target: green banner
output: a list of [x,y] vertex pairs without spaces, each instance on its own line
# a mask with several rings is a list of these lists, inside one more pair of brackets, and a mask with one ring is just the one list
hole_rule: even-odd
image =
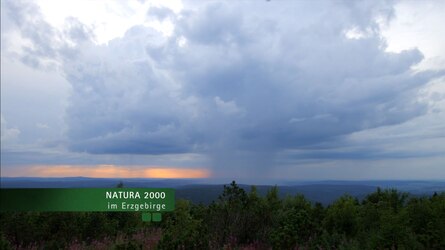
[[75,211],[130,212],[142,211],[143,212],[165,212],[174,210],[175,202],[174,190],[169,188],[40,188],[18,189],[5,189],[3,187],[0,191],[0,211]]

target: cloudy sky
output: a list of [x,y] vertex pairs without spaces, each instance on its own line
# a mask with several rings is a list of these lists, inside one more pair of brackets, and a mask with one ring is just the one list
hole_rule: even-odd
[[242,179],[260,182],[271,182],[286,179],[445,179],[445,16],[445,1],[222,1],[55,1],[47,0],[27,1],[1,0],[1,176],[60,176],[190,178]]

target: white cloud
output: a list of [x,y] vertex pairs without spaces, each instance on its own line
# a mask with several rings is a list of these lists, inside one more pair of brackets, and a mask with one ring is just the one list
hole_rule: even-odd
[[7,143],[12,141],[16,139],[20,134],[20,130],[17,128],[8,128],[6,121],[2,114],[1,119],[1,139],[2,145],[3,147],[3,143]]
[[218,96],[214,98],[215,104],[216,104],[218,109],[223,113],[227,115],[241,114],[243,112],[242,109],[239,108],[234,101],[224,101],[219,97]]
[[49,126],[47,124],[41,123],[37,123],[36,126],[37,128],[44,129],[49,129]]
[[387,24],[382,25],[382,35],[387,41],[387,50],[397,52],[408,49],[417,48],[424,54],[425,58],[416,68],[420,70],[431,69],[445,69],[445,34],[442,27],[445,22],[445,17],[442,12],[445,8],[445,2],[430,0],[428,1],[399,1],[395,6],[395,17]]

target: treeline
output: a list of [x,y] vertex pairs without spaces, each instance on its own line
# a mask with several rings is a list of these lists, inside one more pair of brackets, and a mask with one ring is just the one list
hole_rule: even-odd
[[142,222],[140,213],[122,213],[118,212],[100,213],[96,212],[76,213],[0,212],[0,249],[34,248],[57,249],[65,248],[76,249],[445,249],[445,193],[435,194],[430,197],[413,197],[395,190],[376,190],[361,201],[346,194],[325,208],[319,203],[311,203],[301,195],[279,198],[277,188],[271,188],[264,197],[258,195],[254,186],[248,193],[233,182],[225,188],[217,200],[208,206],[195,204],[185,200],[178,201],[174,212],[163,214],[163,221],[159,223]]

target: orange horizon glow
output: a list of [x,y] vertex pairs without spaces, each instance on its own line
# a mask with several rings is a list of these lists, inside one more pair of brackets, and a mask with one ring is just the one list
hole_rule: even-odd
[[90,166],[68,165],[53,165],[43,166],[39,165],[37,166],[32,166],[20,169],[20,171],[15,171],[11,173],[8,173],[4,176],[13,177],[75,177],[79,176],[97,178],[167,178],[171,179],[190,178],[206,178],[210,177],[210,172],[208,169],[200,168],[182,168],[172,167],[150,166],[137,166],[129,167],[113,165],[96,165]]

